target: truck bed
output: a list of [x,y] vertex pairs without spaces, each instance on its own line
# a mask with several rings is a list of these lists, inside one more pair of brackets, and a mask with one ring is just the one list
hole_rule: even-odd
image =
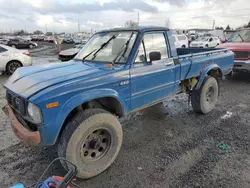
[[[178,48],[177,50],[178,58],[180,63],[180,67],[179,76],[177,72],[177,78],[178,76],[180,80],[184,80],[190,78],[199,76],[203,70],[205,70],[208,66],[213,65],[218,65],[222,71],[223,76],[224,75],[228,74],[233,66],[234,59],[234,55],[232,51],[227,49],[211,48]],[[232,62],[232,65],[229,65],[228,62]]]
[[224,50],[220,48],[178,48],[176,49],[177,51],[178,56],[187,55],[189,55],[199,53],[208,52],[220,50]]

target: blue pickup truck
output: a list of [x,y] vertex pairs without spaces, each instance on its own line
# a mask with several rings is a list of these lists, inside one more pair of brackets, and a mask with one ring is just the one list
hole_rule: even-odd
[[[79,169],[78,178],[89,178],[97,175],[109,167],[117,156],[122,145],[123,133],[119,118],[161,102],[167,97],[181,93],[187,93],[195,112],[205,114],[209,113],[215,106],[219,93],[219,80],[232,71],[234,63],[234,53],[227,49],[204,49],[188,48],[176,49],[170,30],[163,27],[136,27],[132,28],[119,28],[101,31],[93,35],[82,50],[76,55],[74,59],[64,63],[57,63],[21,68],[17,69],[13,75],[5,82],[7,104],[3,109],[10,119],[12,128],[16,136],[26,145],[58,145],[58,155],[67,159],[77,165]],[[66,169],[68,166],[62,163]]]

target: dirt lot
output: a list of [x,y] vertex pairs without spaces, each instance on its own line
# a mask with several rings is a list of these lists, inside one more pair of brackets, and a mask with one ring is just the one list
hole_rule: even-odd
[[[221,82],[221,94],[216,108],[207,116],[199,115],[193,113],[191,106],[188,106],[186,96],[180,96],[170,99],[163,104],[155,106],[143,111],[129,116],[121,120],[124,128],[124,140],[122,148],[118,157],[114,164],[106,171],[95,178],[88,180],[77,180],[77,182],[82,188],[89,187],[103,188],[116,187],[133,187],[137,188],[142,187],[178,187],[182,188],[199,187],[215,188],[222,187],[239,187],[244,188],[250,187],[250,91],[250,74],[238,74],[229,80],[225,80]],[[56,156],[55,147],[39,148],[25,147],[19,143],[11,131],[9,121],[1,111],[0,113],[1,118],[0,135],[0,177],[1,187],[6,187],[17,182],[23,182],[28,186],[32,185],[38,178],[46,167]],[[65,172],[59,163],[51,170],[49,175],[53,174],[57,174],[61,175]],[[5,102],[4,100],[5,92],[2,86],[0,87],[0,105],[3,106]],[[219,143],[224,143],[231,146],[231,150],[227,151],[218,148]],[[33,54],[39,62],[43,57],[44,51],[39,53],[35,51]],[[42,60],[44,64],[49,59],[55,60],[56,56],[51,53],[49,58]],[[0,76],[1,86],[6,80],[8,76]]]

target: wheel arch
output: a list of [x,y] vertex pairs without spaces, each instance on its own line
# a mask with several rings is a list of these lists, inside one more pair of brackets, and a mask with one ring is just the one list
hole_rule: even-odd
[[222,71],[218,65],[217,64],[213,64],[209,66],[204,70],[203,71],[201,74],[201,77],[200,75],[199,80],[195,88],[196,89],[200,89],[201,86],[206,76],[212,76],[216,78],[218,82],[218,79],[223,77],[223,75]]
[[119,117],[123,117],[126,114],[127,110],[125,103],[119,96],[117,92],[113,90],[108,89],[106,90],[100,90],[92,91],[82,94],[75,96],[66,102],[62,107],[56,119],[56,125],[59,125],[57,133],[58,132],[55,138],[54,144],[56,142],[61,134],[62,131],[65,127],[68,121],[70,121],[74,116],[79,111],[86,109],[87,104],[94,101],[100,103],[100,105],[104,107],[102,108],[104,109],[115,115]]
[[8,61],[5,66],[5,72],[7,69],[7,67],[9,63],[14,62],[15,62],[15,61],[20,63],[22,66],[23,68],[23,64],[20,60],[16,59],[12,59]]

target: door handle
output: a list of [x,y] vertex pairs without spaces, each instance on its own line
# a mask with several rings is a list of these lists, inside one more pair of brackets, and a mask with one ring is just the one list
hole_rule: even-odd
[[172,65],[173,63],[173,61],[169,61],[171,62],[166,62],[165,65],[168,66]]

